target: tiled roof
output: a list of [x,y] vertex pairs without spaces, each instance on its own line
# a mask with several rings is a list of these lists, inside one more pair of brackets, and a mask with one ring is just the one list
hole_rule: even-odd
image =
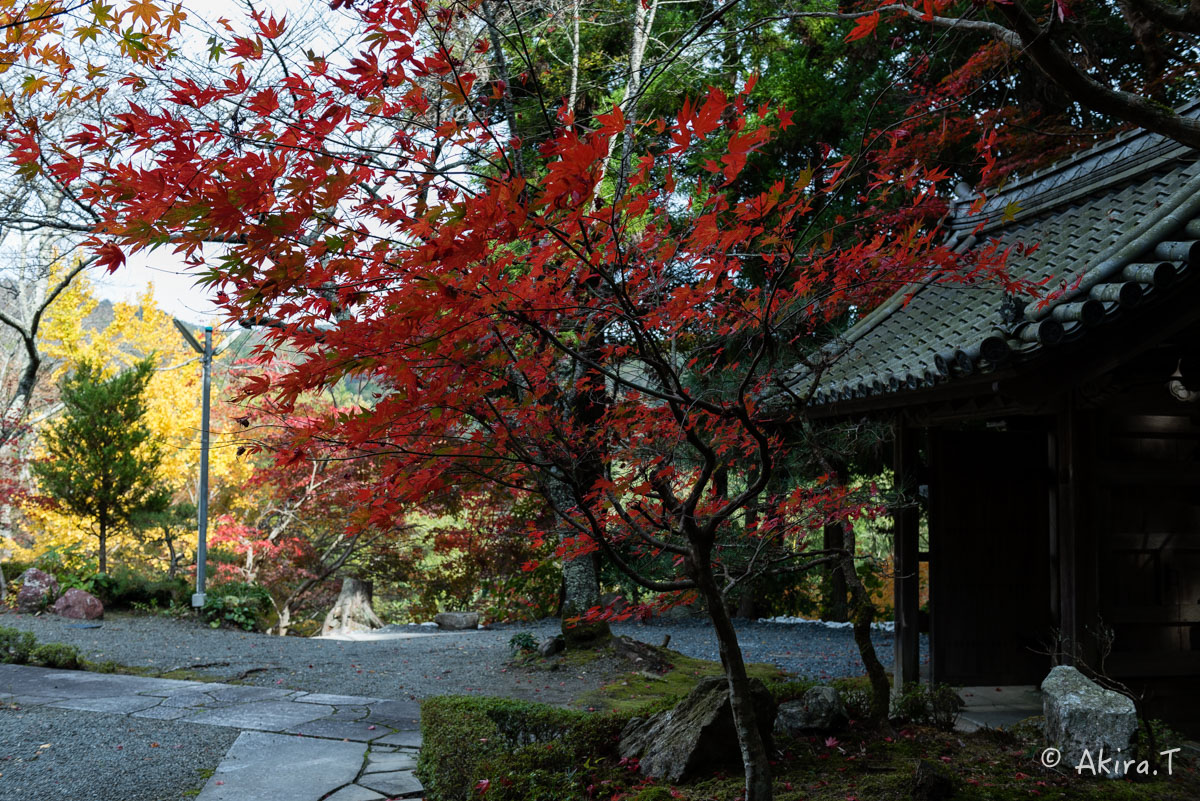
[[[949,224],[955,238],[966,249],[996,238],[1006,244],[1039,245],[1031,255],[1012,255],[1008,265],[1013,276],[1035,282],[1050,278],[1046,290],[1070,288],[1048,304],[1029,303],[1023,310],[1005,302],[1004,290],[994,283],[958,284],[935,282],[905,288],[855,325],[828,352],[834,356],[812,401],[817,405],[921,391],[951,381],[1032,359],[1065,341],[1085,336],[1090,329],[1111,324],[1133,305],[1152,302],[1200,267],[1200,154],[1156,134],[1135,130],[1011,184],[988,199],[981,212],[968,216],[963,202]],[[1200,103],[1180,110],[1190,116],[1200,116]]]

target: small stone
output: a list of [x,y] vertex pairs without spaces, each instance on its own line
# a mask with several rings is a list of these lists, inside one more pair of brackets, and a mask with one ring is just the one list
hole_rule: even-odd
[[780,705],[775,725],[775,733],[796,737],[816,731],[825,732],[837,729],[846,724],[848,717],[845,709],[834,688],[826,686],[811,687],[799,700],[787,702]]
[[1136,709],[1131,699],[1119,693],[1105,689],[1085,676],[1073,666],[1058,666],[1052,669],[1042,684],[1046,739],[1061,752],[1062,764],[1073,768],[1084,763],[1085,749],[1093,765],[1100,766],[1101,748],[1105,758],[1112,758],[1111,770],[1093,774],[1116,779],[1124,775],[1124,758],[1129,755],[1130,739],[1137,727]]
[[477,628],[480,618],[478,613],[470,612],[444,612],[435,615],[435,622],[440,628],[448,630],[472,630]]
[[551,657],[561,652],[565,649],[565,639],[560,635],[547,638],[538,646],[538,652],[541,657],[546,658]]
[[20,577],[21,588],[17,595],[17,610],[26,613],[34,613],[42,610],[58,595],[59,587],[57,580],[51,575],[36,568],[29,568]]

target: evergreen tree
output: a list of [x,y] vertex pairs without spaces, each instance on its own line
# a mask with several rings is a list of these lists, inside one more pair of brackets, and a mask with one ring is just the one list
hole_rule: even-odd
[[106,551],[108,535],[129,525],[136,518],[168,507],[170,496],[159,484],[158,470],[163,458],[159,444],[151,440],[151,431],[145,419],[146,409],[144,394],[153,370],[153,358],[147,358],[115,376],[105,377],[99,364],[81,360],[63,382],[61,398],[65,408],[62,416],[42,433],[48,456],[33,467],[43,492],[73,513],[90,520],[99,542],[99,572],[107,573]]

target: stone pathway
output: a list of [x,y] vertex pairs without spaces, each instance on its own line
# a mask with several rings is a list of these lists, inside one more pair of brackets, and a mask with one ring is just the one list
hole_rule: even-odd
[[1005,728],[1029,717],[1041,715],[1043,711],[1042,697],[1039,689],[1032,685],[1005,685],[1001,686],[971,686],[960,688],[959,693],[965,705],[960,714],[955,727],[957,731],[972,732],[984,728]]
[[161,679],[0,664],[0,702],[102,712],[234,728],[243,730],[198,796],[198,801],[373,801],[419,797],[423,789],[413,773],[420,744],[419,708],[416,702],[313,693],[276,688]]

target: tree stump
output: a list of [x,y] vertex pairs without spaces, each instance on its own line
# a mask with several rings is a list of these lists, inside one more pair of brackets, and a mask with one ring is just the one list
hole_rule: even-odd
[[374,612],[372,605],[372,583],[353,578],[344,578],[337,601],[324,620],[321,632],[322,636],[334,633],[343,633],[369,631],[384,625]]

